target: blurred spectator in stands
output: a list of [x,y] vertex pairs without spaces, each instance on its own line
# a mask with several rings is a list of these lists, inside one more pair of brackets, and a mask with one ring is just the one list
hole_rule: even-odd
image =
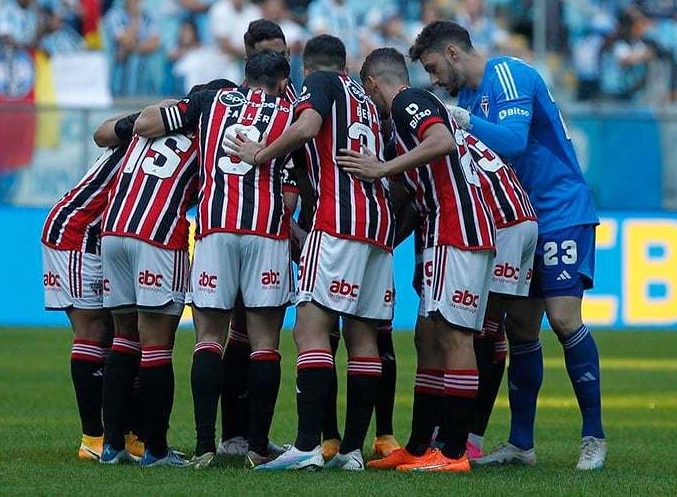
[[38,7],[44,12],[44,11],[52,13],[60,18],[62,24],[66,24],[70,26],[72,30],[79,34],[83,33],[83,3],[88,3],[80,0],[37,0]]
[[0,41],[2,48],[12,47],[29,49],[34,47],[37,40],[38,32],[38,23],[39,21],[37,8],[33,0],[4,0],[0,5]]
[[677,101],[677,5],[673,8],[671,15],[667,15],[669,10],[659,11],[654,20],[647,33],[647,37],[655,42],[660,48],[660,54],[668,68],[670,80],[669,87],[671,94],[671,100]]
[[570,34],[572,64],[577,80],[577,99],[582,101],[595,99],[599,96],[601,71],[600,60],[600,52],[607,36],[614,31],[613,19],[602,11],[591,11],[588,23],[584,26],[578,26],[575,34]]
[[[425,0],[420,3],[419,19],[414,21],[409,24],[408,29],[409,35],[414,40],[426,25],[441,19],[441,12],[435,0]],[[421,63],[409,64],[410,72],[410,79],[412,86],[417,87],[426,88],[430,88],[430,79],[427,73],[423,68]],[[408,48],[403,54],[408,55]]]
[[292,15],[286,0],[264,0],[261,5],[262,16],[277,23],[281,28],[285,36],[286,42],[290,52],[290,58],[291,70],[290,77],[293,83],[298,86],[303,81],[302,62],[301,56],[304,44],[308,34],[302,26],[292,19]]
[[108,49],[112,59],[111,76],[112,93],[116,96],[128,96],[155,95],[159,94],[161,71],[160,59],[153,55],[161,55],[158,51],[160,44],[159,34],[155,21],[142,8],[142,0],[123,0],[120,4],[113,7],[107,12],[104,21]]
[[457,16],[457,22],[471,33],[471,39],[475,49],[487,56],[492,57],[506,50],[508,39],[508,33],[501,28],[496,23],[486,12],[483,0],[464,0]]
[[308,9],[308,29],[313,36],[324,34],[330,34],[341,38],[346,46],[346,50],[351,70],[359,71],[361,42],[357,16],[354,10],[346,0],[313,0]]
[[210,30],[214,43],[220,48],[221,56],[213,62],[221,72],[221,77],[237,82],[243,79],[242,62],[244,55],[244,46],[243,37],[251,21],[261,18],[261,13],[258,7],[245,0],[218,0],[212,7],[209,13]]
[[39,45],[41,49],[51,56],[57,53],[65,53],[77,51],[85,49],[85,42],[81,35],[69,24],[64,21],[63,11],[46,9],[42,11],[42,33]]
[[644,20],[639,11],[632,9],[623,12],[619,15],[616,31],[606,38],[601,50],[601,93],[605,97],[617,100],[629,100],[637,97],[646,83],[649,67],[649,62],[654,59],[654,50],[642,37],[644,25]]
[[196,27],[198,38],[204,43],[211,41],[211,36],[209,22],[209,10],[217,0],[174,0],[178,2],[179,12],[179,18],[182,22],[188,20],[194,23]]

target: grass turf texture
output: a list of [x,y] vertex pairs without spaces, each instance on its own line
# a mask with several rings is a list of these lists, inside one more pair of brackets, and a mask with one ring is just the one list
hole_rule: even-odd
[[[595,332],[603,360],[604,417],[611,450],[607,467],[600,472],[583,474],[573,471],[578,454],[580,417],[563,365],[561,349],[550,333],[545,333],[545,379],[539,402],[537,425],[537,452],[539,460],[537,467],[482,468],[468,475],[432,474],[403,474],[369,471],[357,475],[338,472],[265,474],[244,470],[240,459],[219,462],[216,467],[205,470],[163,468],[107,467],[75,459],[80,431],[69,373],[70,332],[66,330],[0,329],[0,495],[214,495],[319,496],[340,495],[447,495],[675,495],[677,488],[675,457],[677,453],[677,333],[628,333]],[[194,436],[189,375],[193,336],[185,330],[178,335],[175,353],[176,397],[169,440],[172,445],[191,454]],[[411,333],[395,333],[399,377],[395,416],[395,434],[402,443],[408,436],[415,360]],[[276,442],[290,442],[295,431],[294,364],[295,355],[290,333],[283,333],[283,380],[272,435]],[[504,384],[487,437],[489,447],[507,435],[508,407]],[[345,364],[345,351],[340,351],[339,364]],[[344,397],[339,408],[344,410]]]

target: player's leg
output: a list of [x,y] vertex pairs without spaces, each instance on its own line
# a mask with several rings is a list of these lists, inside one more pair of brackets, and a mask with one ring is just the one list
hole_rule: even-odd
[[191,371],[191,382],[197,440],[194,457],[191,462],[197,467],[208,466],[216,453],[215,428],[219,399],[222,390],[223,372],[222,357],[231,313],[239,286],[239,236],[225,233],[213,233],[196,241],[191,278],[193,317],[196,335],[196,340]]
[[81,309],[71,308],[66,311],[74,333],[70,359],[71,373],[82,429],[82,441],[77,455],[82,459],[88,459],[99,460],[103,447],[102,402],[103,392],[103,372],[105,351],[109,346],[113,330],[112,318],[108,311],[101,309]]
[[468,457],[472,460],[483,456],[483,447],[484,437],[503,376],[505,364],[505,356],[500,361],[496,361],[495,349],[497,338],[501,332],[505,306],[504,299],[500,294],[490,293],[482,331],[474,335],[474,347],[479,375],[479,386],[475,402],[468,441]]
[[388,455],[400,446],[394,436],[393,423],[393,412],[396,388],[397,368],[392,332],[392,321],[378,325],[377,345],[382,364],[382,372],[381,381],[375,407],[376,435],[373,446],[374,453],[378,456],[383,457]]
[[244,455],[247,451],[247,442],[249,417],[248,384],[251,348],[248,336],[246,312],[242,302],[242,297],[239,292],[231,318],[227,341],[223,358],[223,376],[221,398],[221,411],[222,437],[217,452],[223,455]]
[[330,460],[337,454],[340,446],[341,438],[340,432],[338,427],[337,410],[338,386],[338,378],[336,368],[336,356],[340,342],[340,331],[341,329],[340,318],[336,316],[335,324],[330,333],[330,343],[332,355],[334,359],[334,366],[332,369],[332,377],[330,383],[330,390],[328,399],[326,405],[322,431],[322,453],[325,460]]
[[597,469],[604,465],[607,450],[604,431],[602,425],[599,353],[594,339],[588,328],[582,321],[581,312],[582,297],[585,290],[591,288],[594,275],[595,226],[578,226],[556,232],[543,234],[539,238],[539,246],[544,246],[544,256],[538,267],[542,283],[548,320],[563,346],[566,368],[579,405],[583,421],[581,451],[577,469]]

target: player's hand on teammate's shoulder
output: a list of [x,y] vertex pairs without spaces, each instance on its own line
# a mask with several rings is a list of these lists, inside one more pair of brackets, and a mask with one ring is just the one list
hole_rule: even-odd
[[467,110],[460,107],[451,105],[447,105],[448,110],[457,123],[462,129],[467,130],[470,128],[470,118],[471,114]]
[[360,153],[349,149],[341,149],[340,154],[337,158],[337,164],[345,171],[365,181],[373,181],[381,178],[387,175],[386,171],[381,162],[369,149],[363,146]]
[[233,134],[227,133],[224,140],[229,152],[230,153],[245,162],[252,165],[258,165],[256,158],[257,153],[264,149],[266,145],[267,138],[267,134],[263,134],[261,142],[257,142],[250,139],[243,133],[237,132],[239,133]]

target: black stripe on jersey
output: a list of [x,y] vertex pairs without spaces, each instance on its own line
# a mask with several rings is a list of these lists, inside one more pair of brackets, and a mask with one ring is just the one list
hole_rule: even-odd
[[241,180],[241,185],[240,198],[242,201],[242,208],[241,215],[238,215],[240,227],[243,229],[252,230],[256,222],[254,216],[256,197],[255,193],[256,189],[255,185],[258,183],[261,172],[258,167],[254,167],[243,176],[240,176]]
[[160,178],[156,176],[146,175],[146,183],[139,198],[133,214],[126,229],[132,232],[136,232],[145,212],[149,209],[155,190],[156,185],[160,182]]
[[133,174],[122,174],[120,184],[117,189],[117,193],[115,195],[113,203],[108,214],[107,223],[103,230],[108,231],[113,231],[123,202],[132,179]]
[[187,186],[197,173],[197,159],[194,159],[192,164],[184,171],[182,176],[178,180],[172,197],[153,237],[153,241],[161,243],[167,243],[171,228],[178,221],[177,214]]
[[74,211],[81,207],[96,193],[112,174],[116,173],[117,165],[124,156],[126,152],[126,147],[120,146],[114,151],[89,184],[78,193],[61,211],[54,219],[48,237],[48,243],[57,244],[61,235],[62,229],[66,221]]
[[92,225],[87,228],[87,233],[84,251],[91,254],[96,254],[100,253],[100,244],[101,222],[99,222],[93,225]]
[[[369,227],[367,235],[369,239],[376,240],[378,233],[379,223],[375,221],[378,219],[378,203],[374,193],[376,182],[372,183],[361,183],[364,190],[367,201],[367,208],[369,215]],[[382,222],[388,222],[387,212],[384,212]],[[385,202],[387,202],[386,198]]]
[[511,223],[515,221],[517,217],[516,213],[513,208],[503,189],[501,182],[498,176],[499,172],[493,174],[491,173],[485,175],[489,178],[502,211],[505,215],[505,222]]
[[[448,156],[444,159],[450,161],[452,174],[453,174],[459,197],[462,217],[467,241],[469,245],[474,246],[479,245],[476,227],[474,225],[474,219],[472,205],[472,199],[469,190],[472,186],[467,183],[466,179],[461,167],[460,160],[458,157]],[[456,154],[459,152],[452,152]]]
[[[338,180],[339,228],[340,232],[345,234],[352,233],[352,203],[351,180],[347,173],[340,169],[335,167],[335,172]],[[350,124],[348,115],[349,111],[347,99],[343,94],[340,102],[336,99],[334,110],[333,135],[336,139],[333,149],[334,153],[338,155],[338,150],[349,148],[347,139],[348,133],[347,128]],[[347,93],[347,91],[344,87],[342,92]]]
[[505,170],[508,177],[512,182],[516,186],[514,190],[517,197],[520,203],[520,207],[523,211],[524,214],[534,216],[535,218],[535,212],[534,212],[529,199],[526,195],[526,192],[522,189],[521,184],[518,179],[512,168],[509,167]]
[[272,193],[271,198],[273,210],[272,211],[270,231],[272,233],[280,233],[283,216],[283,209],[284,201],[280,202],[275,200],[280,198],[283,195],[282,190],[282,182],[277,179],[281,177],[282,171],[284,167],[283,159],[279,159],[274,161],[271,173],[272,177]]

